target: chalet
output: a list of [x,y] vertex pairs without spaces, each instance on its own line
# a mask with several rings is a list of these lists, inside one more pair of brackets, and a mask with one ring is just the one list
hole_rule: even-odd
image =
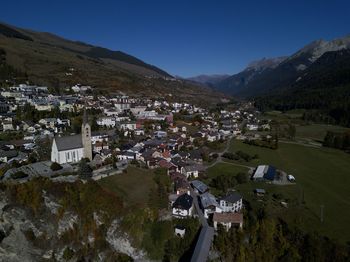
[[97,124],[97,125],[106,127],[111,128],[116,126],[116,121],[114,117],[110,117],[106,116],[108,117],[102,117],[98,118],[96,122]]
[[158,163],[159,167],[163,168],[167,170],[167,174],[171,174],[169,173],[174,172],[176,171],[176,167],[173,163],[169,162],[164,159],[160,160]]
[[183,194],[178,197],[172,206],[172,212],[173,216],[180,218],[188,217],[192,216],[193,210],[193,199],[190,195],[186,194]]
[[102,142],[98,141],[94,144],[93,145],[93,151],[99,153],[104,149],[109,149],[109,147],[107,143],[106,142]]
[[183,174],[188,178],[192,177],[193,178],[197,178],[199,174],[199,170],[197,165],[188,165],[190,166],[185,166],[182,170],[182,174]]
[[174,188],[177,195],[180,195],[185,193],[190,194],[190,186],[187,180],[183,177],[178,177],[174,179]]
[[233,226],[237,226],[240,228],[244,227],[243,226],[243,214],[241,213],[214,213],[213,218],[213,222],[215,230],[216,230],[218,229],[218,225],[222,225],[225,229],[227,231]]
[[219,199],[219,201],[220,208],[221,208],[223,212],[238,212],[242,207],[242,196],[236,192],[233,192]]
[[108,142],[109,138],[108,134],[106,133],[96,132],[92,132],[91,136],[91,140],[92,144],[95,144],[97,142]]
[[43,118],[45,119],[40,119],[38,123],[45,126],[47,128],[54,128],[57,122],[57,119],[55,118]]
[[180,129],[176,126],[172,126],[168,128],[170,132],[171,131],[173,133],[177,133],[179,130]]
[[123,152],[117,155],[117,159],[120,160],[135,160],[136,158],[136,154],[132,152],[126,151]]
[[17,150],[10,150],[6,151],[4,150],[0,150],[0,162],[2,162],[6,163],[11,159],[15,158],[18,154]]

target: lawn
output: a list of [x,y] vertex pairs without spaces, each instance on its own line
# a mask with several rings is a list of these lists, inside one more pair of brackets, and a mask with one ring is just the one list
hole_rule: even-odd
[[[279,149],[273,150],[249,145],[245,144],[240,141],[232,141],[231,148],[232,152],[239,150],[251,154],[258,154],[260,158],[246,164],[253,166],[260,164],[270,164],[295,176],[297,182],[297,186],[285,186],[261,185],[268,186],[268,190],[276,190],[285,194],[287,198],[292,198],[299,199],[303,194],[306,206],[300,214],[301,222],[304,227],[312,231],[316,230],[331,237],[344,241],[350,240],[350,228],[348,224],[350,215],[350,195],[348,189],[350,185],[350,155],[338,150],[323,148],[318,149],[294,144],[286,144],[280,143]],[[249,183],[248,184],[237,187],[247,194],[260,185]],[[320,223],[319,219],[320,215],[320,205],[324,205],[324,222]]]
[[[209,185],[212,179],[220,175],[235,176],[239,173],[248,173],[248,168],[233,165],[229,163],[223,163],[223,162],[215,165],[207,170],[206,175],[206,176],[200,179],[208,185]],[[211,193],[212,193],[217,196],[221,195],[224,193],[220,190],[213,188],[211,188]]]
[[327,131],[340,132],[350,131],[350,129],[344,127],[331,125],[319,124],[312,124],[308,125],[301,125],[296,127],[296,137],[298,138],[302,138],[311,139],[317,141],[323,141],[324,138],[327,132]]
[[126,208],[135,208],[133,207],[141,208],[146,206],[148,199],[150,191],[154,186],[155,188],[155,183],[153,179],[154,175],[152,170],[147,169],[143,169],[131,166],[127,167],[127,173],[118,174],[99,180],[98,183],[105,189],[115,194],[123,199],[124,204]]

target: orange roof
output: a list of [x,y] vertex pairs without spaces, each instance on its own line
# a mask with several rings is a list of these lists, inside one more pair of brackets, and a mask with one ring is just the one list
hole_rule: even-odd
[[221,223],[230,223],[228,222],[235,223],[243,223],[243,214],[241,213],[214,213],[213,220],[214,221]]

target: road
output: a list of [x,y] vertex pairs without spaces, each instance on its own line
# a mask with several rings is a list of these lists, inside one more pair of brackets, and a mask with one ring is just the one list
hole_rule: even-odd
[[193,199],[194,205],[198,215],[200,221],[203,227],[204,226],[208,226],[208,223],[206,218],[205,218],[201,208],[199,207],[198,196],[193,190],[191,187],[190,192],[190,193]]

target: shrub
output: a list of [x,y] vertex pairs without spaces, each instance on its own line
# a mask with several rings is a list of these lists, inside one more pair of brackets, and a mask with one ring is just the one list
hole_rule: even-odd
[[57,171],[62,169],[63,168],[59,163],[55,162],[53,162],[50,167],[52,171]]
[[68,260],[72,259],[74,255],[74,251],[68,247],[67,246],[63,253],[63,259]]
[[18,172],[12,174],[11,177],[11,178],[15,179],[19,179],[28,177],[28,174],[27,174],[22,171],[18,171]]

